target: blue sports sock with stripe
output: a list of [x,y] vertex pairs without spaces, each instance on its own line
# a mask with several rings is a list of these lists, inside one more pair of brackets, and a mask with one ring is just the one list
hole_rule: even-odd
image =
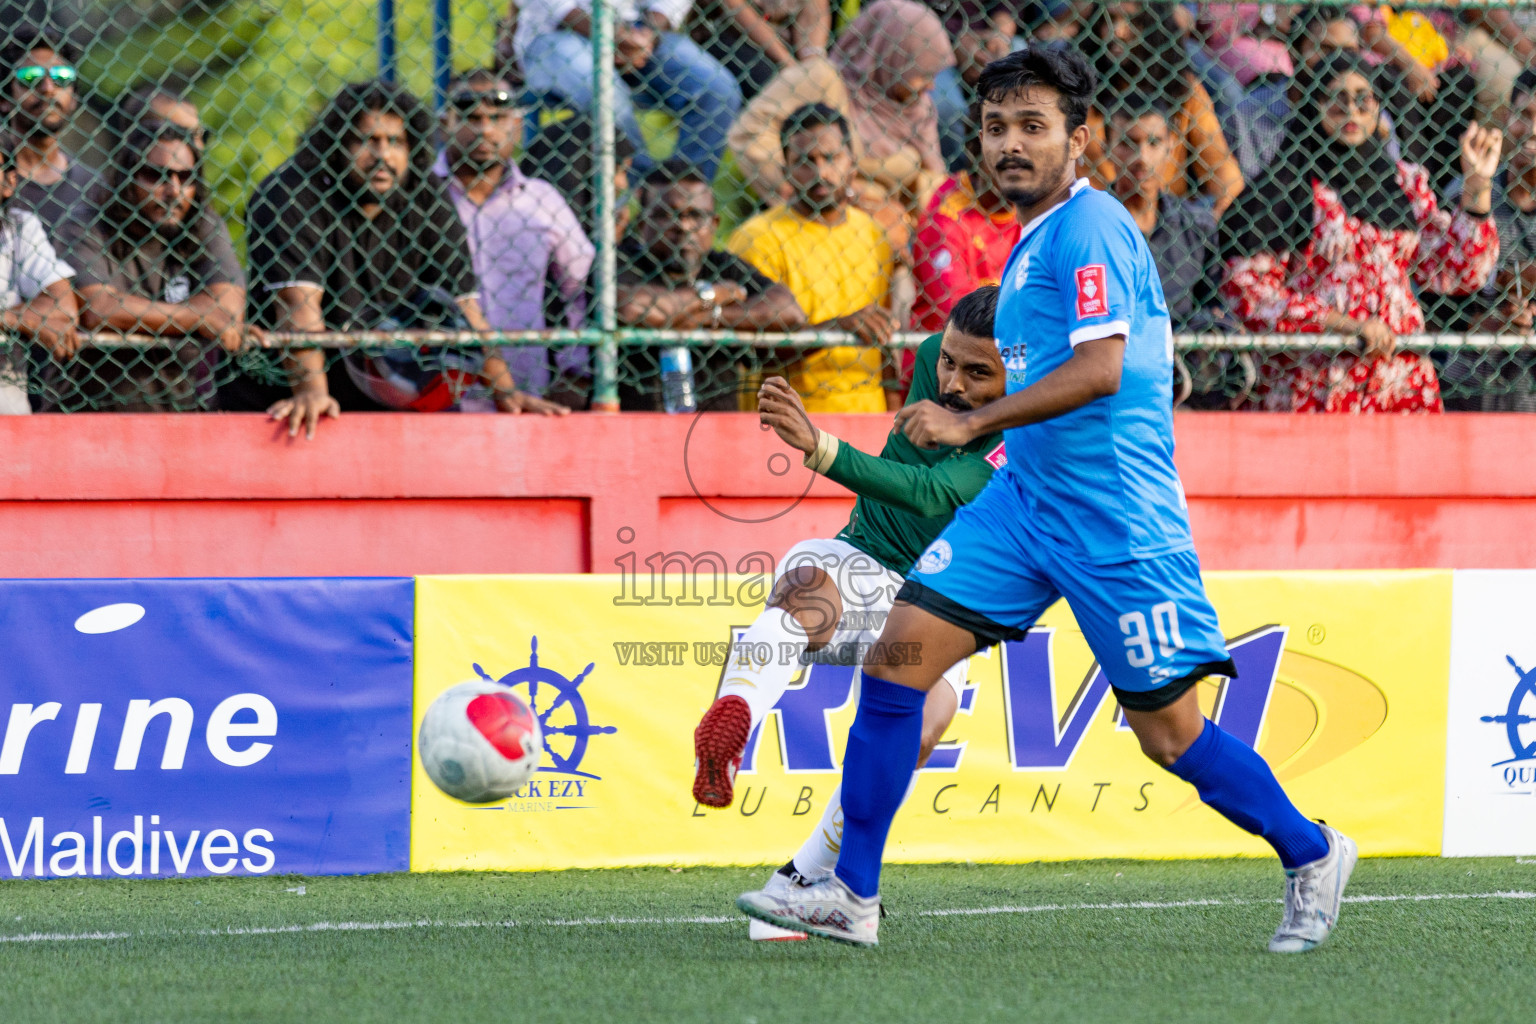
[[877,896],[883,851],[890,825],[905,796],[919,753],[925,692],[882,680],[862,671],[858,711],[850,731],[844,760],[842,788],[844,831],[835,874],[857,895],[865,898]]
[[1317,824],[1305,818],[1288,798],[1267,763],[1251,748],[1207,719],[1202,734],[1168,770],[1195,786],[1203,802],[1246,831],[1264,837],[1274,848],[1288,870],[1328,855],[1328,841]]

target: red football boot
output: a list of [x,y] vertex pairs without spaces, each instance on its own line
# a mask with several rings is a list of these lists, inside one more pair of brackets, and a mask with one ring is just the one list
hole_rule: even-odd
[[734,779],[741,763],[751,727],[751,714],[748,704],[741,696],[730,695],[718,699],[706,712],[695,730],[696,775],[692,794],[700,805],[723,809],[731,805],[734,794]]

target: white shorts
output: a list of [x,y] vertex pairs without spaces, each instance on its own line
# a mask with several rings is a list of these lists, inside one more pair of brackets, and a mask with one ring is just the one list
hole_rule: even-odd
[[[867,553],[842,540],[817,538],[799,542],[786,553],[775,569],[775,582],[788,569],[807,565],[819,568],[831,576],[842,600],[842,617],[831,642],[833,648],[848,645],[873,645],[878,639],[905,578],[888,569]],[[955,692],[957,703],[963,699],[968,659],[963,659],[944,671],[942,678]],[[855,674],[852,698],[857,701],[859,677]]]

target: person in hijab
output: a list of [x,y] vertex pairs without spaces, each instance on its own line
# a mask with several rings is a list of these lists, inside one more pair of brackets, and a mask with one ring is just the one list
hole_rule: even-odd
[[1364,351],[1277,359],[1266,365],[1262,399],[1267,408],[1302,411],[1379,412],[1440,411],[1443,407],[1433,367],[1427,356],[1396,351],[1397,335],[1422,332],[1425,321],[1414,288],[1447,294],[1467,294],[1483,286],[1498,257],[1498,231],[1489,216],[1491,180],[1499,165],[1502,133],[1470,123],[1461,137],[1460,163],[1466,184],[1454,214],[1440,207],[1424,167],[1391,158],[1377,129],[1381,111],[1371,67],[1354,54],[1341,53],[1326,58],[1297,77],[1300,99],[1293,129],[1274,165],[1243,194],[1221,222],[1225,279],[1221,290],[1250,331],[1269,333],[1331,332],[1359,336]]
[[867,6],[839,37],[827,59],[813,57],[785,69],[748,104],[729,133],[728,144],[743,175],[760,200],[770,205],[788,198],[780,130],[789,113],[807,104],[823,103],[845,116],[852,129],[852,146],[858,169],[854,184],[858,205],[874,216],[897,252],[907,248],[913,218],[946,175],[939,142],[937,113],[930,95],[936,73],[955,64],[951,43],[938,17],[928,7],[910,0],[879,0]]

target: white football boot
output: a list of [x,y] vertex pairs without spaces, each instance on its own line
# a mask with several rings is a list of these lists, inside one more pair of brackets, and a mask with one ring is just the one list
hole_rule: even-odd
[[810,935],[861,946],[876,946],[880,912],[879,896],[864,899],[854,894],[836,875],[813,885],[801,887],[793,886],[779,893],[762,890],[743,894],[737,901],[738,908],[748,916],[782,928],[802,930]]
[[1328,825],[1320,824],[1330,848],[1327,855],[1312,862],[1286,871],[1285,907],[1282,922],[1268,945],[1269,952],[1298,953],[1314,949],[1328,937],[1336,922],[1344,890],[1358,858],[1358,849],[1354,841]]
[[[762,891],[774,895],[781,895],[795,888],[803,888],[813,884],[795,869],[793,860],[773,873]],[[806,932],[780,928],[756,918],[749,918],[749,938],[754,941],[786,941],[803,940],[807,938]]]

